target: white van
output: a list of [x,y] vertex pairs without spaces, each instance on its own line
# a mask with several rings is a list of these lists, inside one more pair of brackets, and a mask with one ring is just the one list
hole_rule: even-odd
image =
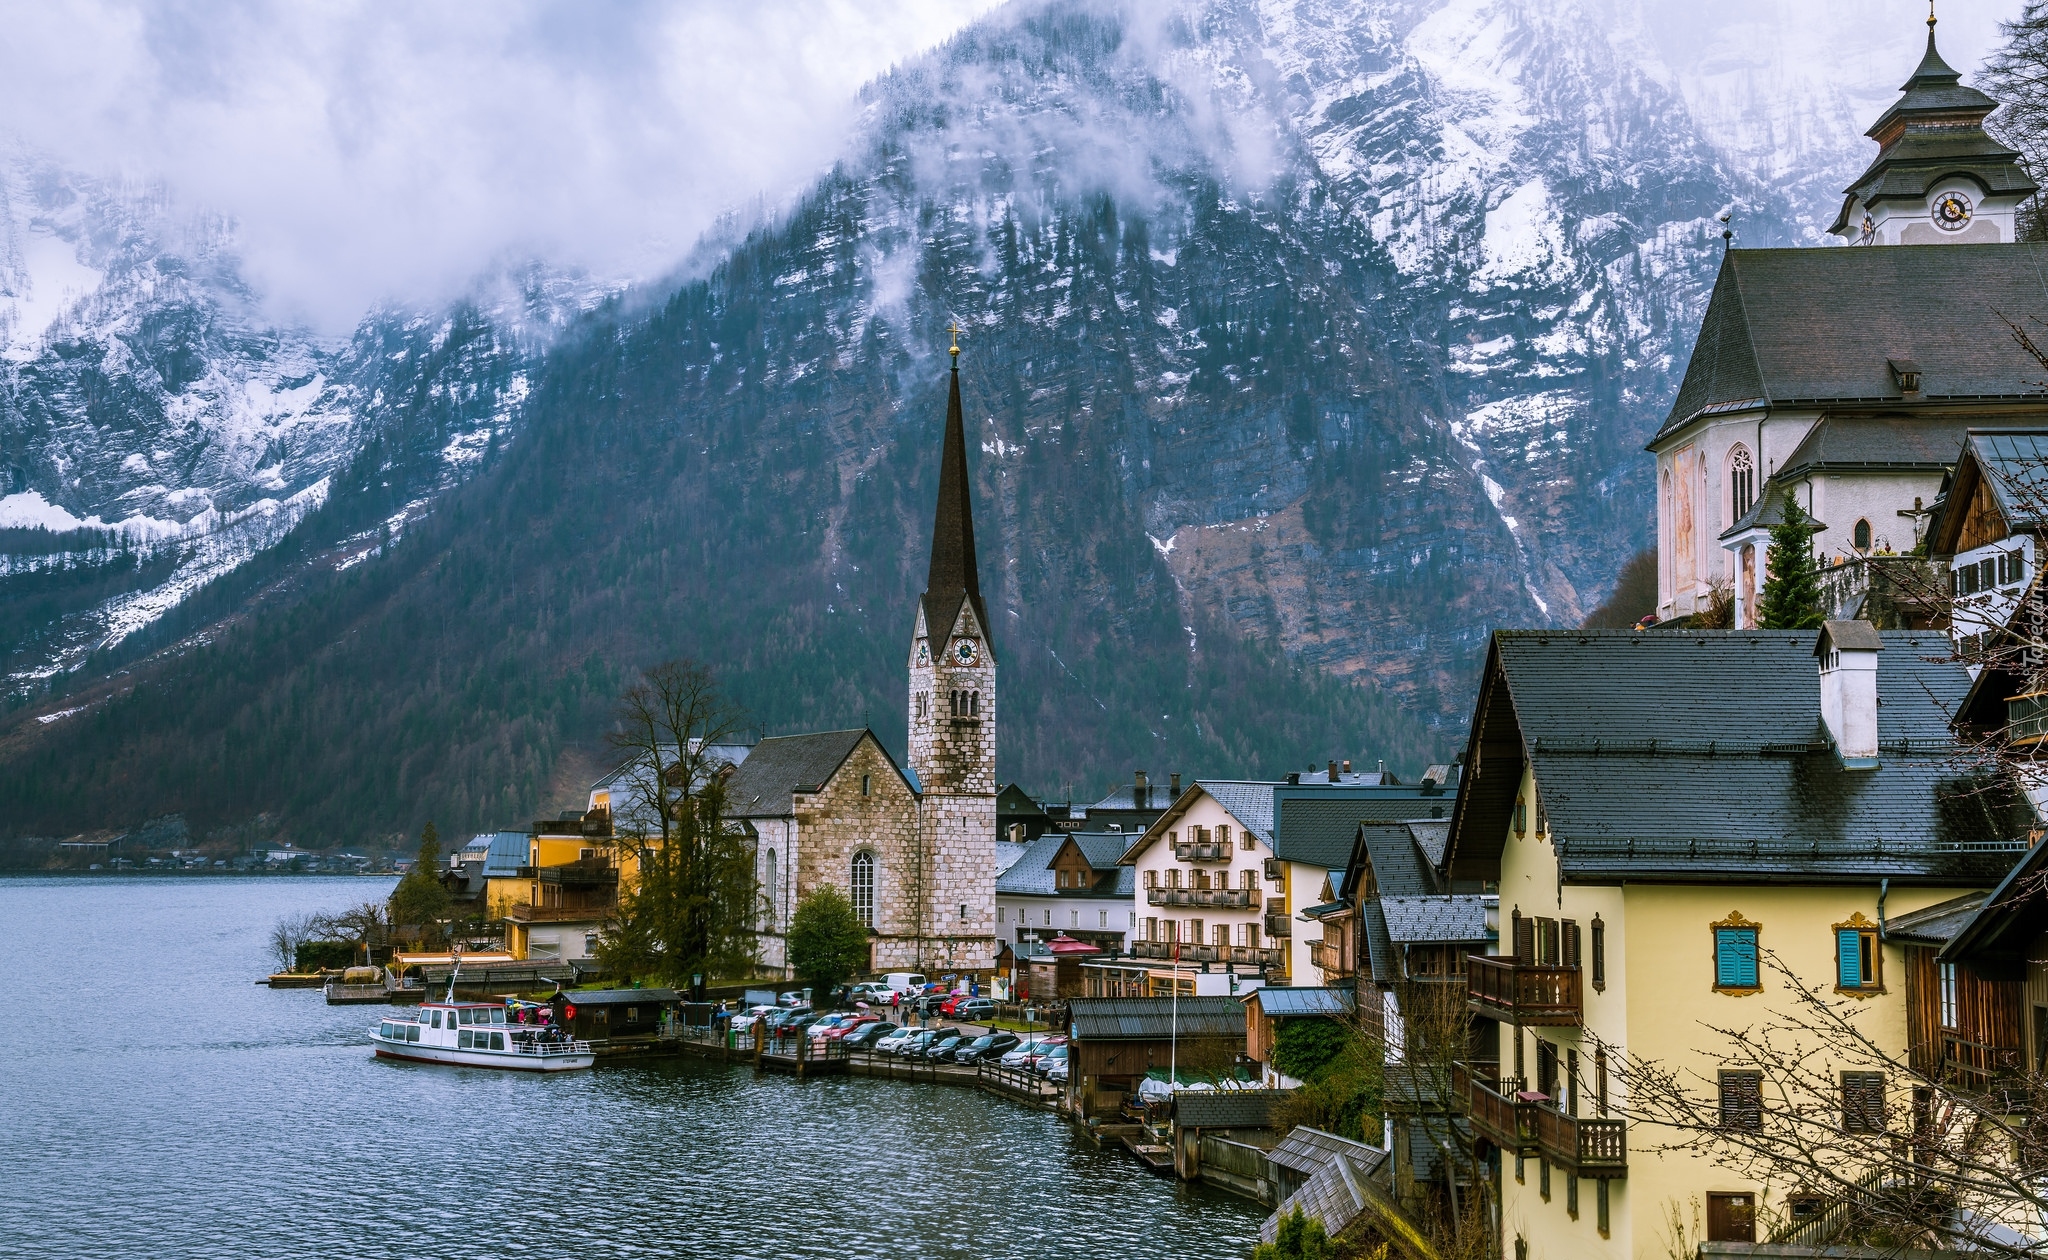
[[885,974],[882,978],[883,983],[890,989],[907,995],[921,991],[926,982],[926,977],[920,973],[894,972]]

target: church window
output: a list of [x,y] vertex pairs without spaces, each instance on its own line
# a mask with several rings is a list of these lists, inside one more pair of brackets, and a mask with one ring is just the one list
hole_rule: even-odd
[[1106,929],[1109,925],[1109,912],[1101,909],[1098,913],[1098,926]]
[[862,850],[854,854],[851,865],[851,880],[852,900],[856,915],[863,925],[874,927],[875,898],[875,859],[872,851]]
[[1872,532],[1870,522],[1866,519],[1858,519],[1853,530],[1853,547],[1860,552],[1867,552],[1872,547]]
[[1753,458],[1745,446],[1736,445],[1730,454],[1729,475],[1732,515],[1731,520],[1742,518],[1755,501],[1755,470]]
[[763,884],[768,896],[771,922],[774,918],[774,907],[775,893],[778,885],[777,868],[777,855],[775,850],[769,849],[765,851]]
[[867,774],[863,774],[861,780],[861,795],[865,797],[871,795],[872,789],[872,776]]
[[970,715],[979,716],[979,691],[972,691],[969,693],[970,699]]

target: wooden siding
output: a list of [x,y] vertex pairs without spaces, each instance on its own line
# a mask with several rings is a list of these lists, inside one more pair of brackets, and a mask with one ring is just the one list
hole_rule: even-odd
[[1905,950],[1909,1064],[1917,1074],[1939,1078],[1948,1057],[1944,1041],[1955,1038],[1972,1046],[2017,1057],[2024,1044],[2022,1034],[2029,986],[2025,981],[1985,979],[1965,965],[1956,969],[1956,1018],[1953,1027],[1942,1026],[1940,986],[1934,948],[1908,946]]

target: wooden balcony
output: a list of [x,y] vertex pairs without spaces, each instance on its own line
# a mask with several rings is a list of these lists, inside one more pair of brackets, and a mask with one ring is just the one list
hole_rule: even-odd
[[1185,862],[1229,862],[1232,857],[1232,847],[1227,841],[1183,841],[1176,842],[1174,848],[1176,859]]
[[1312,941],[1309,945],[1310,964],[1322,972],[1326,980],[1347,977],[1352,974],[1351,969],[1343,965],[1341,947],[1322,941]]
[[1600,1178],[1622,1178],[1627,1172],[1625,1123],[1616,1119],[1592,1119],[1569,1116],[1547,1103],[1534,1106],[1538,1152],[1551,1161],[1580,1176]]
[[1536,1154],[1538,1141],[1537,1096],[1527,1094],[1518,1078],[1506,1078],[1497,1082],[1459,1063],[1454,1070],[1464,1080],[1468,1114],[1475,1129],[1506,1153],[1521,1155]]
[[[1238,946],[1197,945],[1183,942],[1179,946],[1179,959],[1183,962],[1222,962],[1243,965],[1279,967],[1284,965],[1283,950]],[[1138,940],[1130,943],[1128,952],[1132,958],[1170,960],[1175,957],[1175,944],[1171,942]]]
[[1162,888],[1154,887],[1146,890],[1148,904],[1156,906],[1183,906],[1228,909],[1251,909],[1255,904],[1256,895],[1252,890],[1234,889],[1216,889]]
[[517,923],[576,922],[605,922],[612,914],[615,907],[608,905],[578,906],[535,906],[524,902],[507,908],[506,921]]
[[1941,1073],[1947,1082],[1966,1092],[1984,1093],[2001,1084],[2020,1085],[2014,1078],[2020,1075],[2023,1059],[2020,1047],[1990,1045],[1971,1040],[1954,1031],[1943,1030]]
[[1520,1026],[1577,1026],[1581,1021],[1581,970],[1577,967],[1517,962],[1513,957],[1469,955],[1467,961],[1468,1006],[1478,1014]]

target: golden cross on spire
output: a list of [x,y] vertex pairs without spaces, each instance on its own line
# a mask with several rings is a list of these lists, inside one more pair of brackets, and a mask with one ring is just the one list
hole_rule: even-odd
[[1935,11],[1935,0],[1929,0],[1929,15],[1927,19],[1927,24],[1931,30],[1936,26],[1937,22]]
[[960,351],[957,340],[959,332],[957,320],[949,324],[949,332],[952,338],[950,353],[956,361]]

